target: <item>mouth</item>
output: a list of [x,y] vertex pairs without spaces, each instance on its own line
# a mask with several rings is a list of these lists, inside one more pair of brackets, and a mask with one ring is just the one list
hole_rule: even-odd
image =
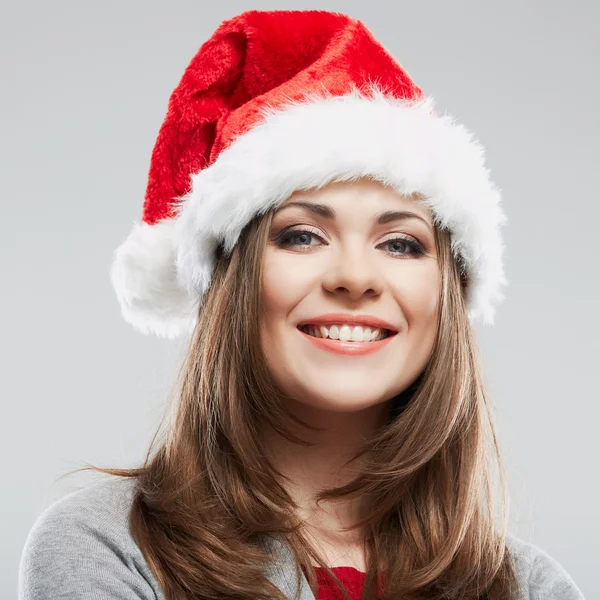
[[300,325],[296,328],[308,336],[332,342],[338,342],[346,344],[372,344],[397,335],[397,332],[389,329],[379,328],[364,328],[357,336],[359,339],[353,337],[349,332],[348,327],[344,332],[338,327],[332,328],[313,325]]
[[[382,351],[390,345],[398,333],[384,328],[379,330],[375,328],[368,330],[364,329],[362,333],[367,333],[368,341],[360,341],[353,339],[345,339],[349,337],[348,327],[343,328],[338,331],[332,328],[332,334],[334,337],[340,335],[343,339],[332,339],[326,336],[330,332],[325,325],[323,332],[319,326],[319,328],[309,325],[301,325],[296,327],[306,341],[319,350],[339,355],[344,355],[350,357],[360,357],[373,354]],[[325,333],[326,337],[318,337],[318,335]]]

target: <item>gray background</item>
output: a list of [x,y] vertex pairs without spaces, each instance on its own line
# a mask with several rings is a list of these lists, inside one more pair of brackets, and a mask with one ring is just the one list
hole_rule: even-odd
[[345,12],[364,21],[438,104],[476,133],[486,147],[489,166],[505,197],[508,289],[493,327],[477,327],[489,376],[496,421],[510,485],[512,530],[546,550],[565,567],[589,599],[600,598],[598,443],[599,276],[597,230],[600,217],[597,195],[599,123],[598,2],[388,2],[274,3],[125,0],[96,2],[36,0],[5,5],[0,26],[1,71],[2,301],[2,437],[2,511],[0,597],[14,597],[18,564],[25,538],[36,517],[54,499],[94,478],[84,473],[56,481],[60,475],[87,462],[105,466],[131,466],[143,457],[172,381],[184,344],[141,335],[123,321],[107,275],[113,252],[140,217],[150,154],[170,96],[192,56],[220,23],[246,9],[319,8]]

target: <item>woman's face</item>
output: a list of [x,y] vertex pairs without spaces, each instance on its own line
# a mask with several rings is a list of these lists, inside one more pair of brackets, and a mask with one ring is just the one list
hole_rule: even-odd
[[[280,205],[273,216],[263,273],[263,315],[260,327],[262,346],[272,375],[282,391],[304,405],[336,412],[358,411],[383,403],[407,388],[419,375],[428,361],[436,333],[440,278],[430,208],[368,178],[352,182],[334,182],[318,190],[296,192]],[[397,334],[383,342],[354,342],[354,347],[379,346],[375,352],[352,354],[339,353],[340,341],[325,342],[332,347],[328,349],[318,345],[324,341],[310,338],[297,325],[328,313],[361,314],[383,319],[397,330]],[[378,216],[389,211],[409,211],[420,218],[395,218],[378,223]],[[292,204],[296,202],[322,206],[318,211]]]

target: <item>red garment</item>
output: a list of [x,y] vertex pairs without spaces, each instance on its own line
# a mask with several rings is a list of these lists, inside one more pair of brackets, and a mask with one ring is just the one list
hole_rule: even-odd
[[[331,568],[349,594],[351,600],[359,600],[362,590],[366,574],[351,566],[339,566]],[[316,600],[341,600],[344,599],[339,590],[322,567],[315,567],[319,586],[318,594]]]

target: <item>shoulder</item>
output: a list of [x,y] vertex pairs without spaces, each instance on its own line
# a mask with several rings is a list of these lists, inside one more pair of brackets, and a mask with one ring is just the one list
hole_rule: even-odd
[[541,548],[510,533],[506,537],[507,546],[513,559],[518,579],[523,591],[523,600],[585,600],[582,592],[562,565]]
[[163,599],[162,592],[141,551],[129,531],[129,513],[133,497],[135,481],[124,478],[112,477],[94,483],[69,494],[54,502],[39,515],[28,534],[19,564],[19,600],[43,600],[53,598],[106,600],[119,597],[124,600],[144,599]]

